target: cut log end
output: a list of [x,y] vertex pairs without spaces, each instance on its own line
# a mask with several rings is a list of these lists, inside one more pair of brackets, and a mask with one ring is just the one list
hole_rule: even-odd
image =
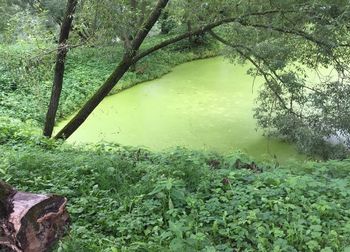
[[21,192],[17,192],[0,182],[0,192],[4,192],[6,187],[6,193],[1,194],[0,201],[0,210],[5,210],[0,217],[0,251],[31,252],[36,252],[47,251],[58,239],[62,237],[68,227],[69,217],[65,207],[67,202],[66,198],[58,196],[27,193]]

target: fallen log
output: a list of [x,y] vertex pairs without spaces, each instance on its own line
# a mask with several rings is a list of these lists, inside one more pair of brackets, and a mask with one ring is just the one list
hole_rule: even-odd
[[0,181],[0,251],[23,252],[41,252],[48,251],[56,241],[62,237],[68,227],[69,217],[65,207],[67,202],[66,198],[60,196],[37,194],[22,192],[18,192],[8,185]]

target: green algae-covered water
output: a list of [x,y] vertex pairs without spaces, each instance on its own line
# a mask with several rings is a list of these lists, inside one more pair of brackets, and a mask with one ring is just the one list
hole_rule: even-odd
[[[301,158],[292,146],[276,140],[272,140],[262,136],[262,132],[256,131],[256,122],[253,118],[253,112],[254,100],[257,95],[258,82],[253,89],[253,78],[246,73],[248,67],[232,65],[221,57],[195,61],[175,67],[172,72],[158,79],[140,84],[115,95],[106,98],[79,129],[67,141],[71,143],[95,143],[103,141],[114,142],[124,145],[139,146],[157,151],[179,146],[183,146],[188,148],[215,151],[225,154],[238,150],[242,151],[260,160],[276,156],[281,161],[291,158]],[[60,127],[66,122],[61,122]]]

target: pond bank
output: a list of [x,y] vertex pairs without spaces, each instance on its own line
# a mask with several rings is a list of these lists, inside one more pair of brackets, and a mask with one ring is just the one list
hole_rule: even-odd
[[[80,128],[67,141],[71,143],[95,143],[103,141],[114,142],[124,145],[139,146],[158,151],[178,146],[182,146],[192,149],[215,151],[226,154],[239,149],[259,160],[275,158],[281,161],[291,158],[302,158],[291,145],[261,136],[262,132],[256,131],[256,123],[253,117],[254,100],[258,92],[259,84],[257,80],[253,88],[253,78],[245,73],[249,66],[234,66],[220,57],[194,61],[175,67],[172,72],[158,79],[143,83],[117,94],[107,97]],[[63,126],[66,122],[60,122],[59,127]]]

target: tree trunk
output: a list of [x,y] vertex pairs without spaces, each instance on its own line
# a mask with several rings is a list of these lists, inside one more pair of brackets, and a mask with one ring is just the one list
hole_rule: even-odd
[[87,102],[77,114],[54,138],[68,138],[87,118],[91,113],[100,103],[108,94],[133,64],[136,63],[133,59],[147,35],[159,18],[163,9],[164,9],[167,4],[169,0],[159,0],[156,6],[144,24],[142,29],[139,30],[132,42],[131,49],[125,53],[122,60],[114,71],[102,86],[98,90]]
[[[132,42],[134,38],[133,37],[131,34],[127,34],[127,32],[126,31],[123,35],[124,52],[127,53],[133,50],[132,47]],[[129,68],[129,71],[134,72],[136,71],[136,63],[132,64]],[[138,51],[135,51],[135,55],[137,52]]]
[[133,11],[136,11],[137,7],[137,0],[130,0],[130,4]]
[[37,252],[48,251],[52,246],[65,232],[68,226],[68,214],[65,208],[67,200],[63,197],[50,195],[35,194],[16,191],[4,183],[0,181],[0,251],[25,252]]
[[65,63],[66,55],[68,50],[67,46],[67,42],[72,25],[73,18],[78,0],[69,0],[67,4],[66,12],[62,23],[61,28],[57,53],[55,69],[53,84],[50,102],[46,116],[46,119],[43,134],[47,137],[51,137],[54,127],[57,110],[59,105],[59,101],[62,89],[63,79],[65,67]]
[[192,23],[189,19],[187,22],[187,30],[190,35],[188,38],[189,42],[189,47],[190,47],[192,46],[194,42],[192,32]]

